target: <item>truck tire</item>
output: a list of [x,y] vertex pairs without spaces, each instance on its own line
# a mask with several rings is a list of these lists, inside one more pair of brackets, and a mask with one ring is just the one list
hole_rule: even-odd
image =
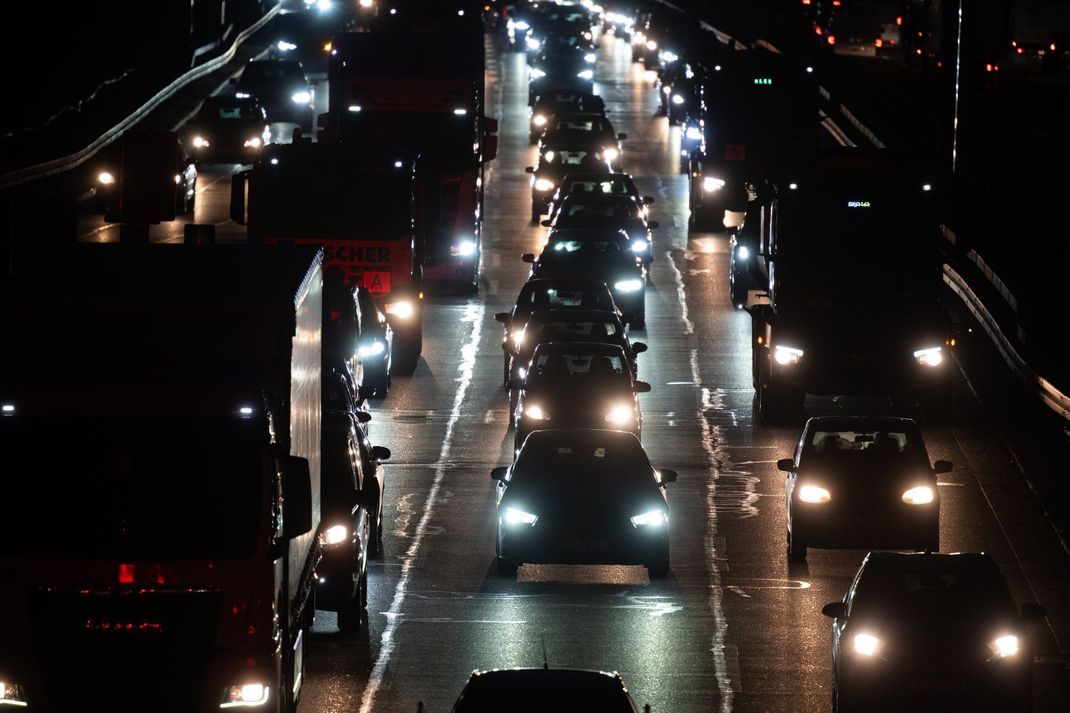
[[800,413],[805,394],[801,394],[776,387],[768,383],[765,369],[759,368],[758,381],[755,397],[755,408],[757,417],[765,425],[775,425],[788,423],[795,419]]
[[418,331],[413,334],[395,334],[392,359],[392,374],[411,375],[416,368],[422,348],[422,331]]

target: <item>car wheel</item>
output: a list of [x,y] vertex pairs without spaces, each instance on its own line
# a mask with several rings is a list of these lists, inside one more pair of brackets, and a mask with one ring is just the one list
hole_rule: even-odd
[[339,632],[346,635],[354,633],[360,629],[362,612],[360,591],[354,593],[354,597],[341,606],[337,614],[337,627]]
[[511,577],[515,577],[519,568],[520,563],[499,556],[496,561],[497,573],[502,576]]
[[372,488],[366,506],[368,510],[369,523],[367,548],[369,558],[381,558],[383,554],[381,525],[379,519],[379,497],[377,488]]
[[807,546],[805,542],[801,537],[796,535],[792,529],[787,530],[787,551],[788,561],[792,563],[800,563],[805,561],[807,554]]

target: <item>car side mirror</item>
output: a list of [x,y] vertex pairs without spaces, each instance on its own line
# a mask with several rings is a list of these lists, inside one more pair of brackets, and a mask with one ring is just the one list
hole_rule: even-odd
[[522,261],[526,263],[535,263],[535,255],[532,253],[524,253],[521,257]]
[[373,446],[371,449],[370,454],[372,458],[377,461],[384,461],[390,459],[392,454],[389,448],[381,446]]
[[528,166],[526,167],[525,168],[525,172],[531,174],[535,172],[535,167],[533,166]]
[[1029,602],[1021,603],[1020,610],[1020,616],[1023,621],[1037,621],[1042,619],[1047,616],[1047,612],[1045,608],[1034,603]]
[[937,460],[933,465],[934,474],[944,474],[952,472],[954,466],[952,462],[945,460]]
[[617,135],[617,139],[622,141],[627,139],[628,137],[627,133],[618,133]]
[[283,485],[283,538],[289,540],[304,535],[312,529],[313,522],[311,478],[308,459],[294,456],[285,456],[284,462]]
[[516,378],[510,378],[507,383],[507,387],[510,389],[517,389],[517,390],[525,388],[526,383],[524,379]]
[[365,411],[359,410],[354,412],[355,417],[357,421],[361,424],[366,424],[372,420],[372,415]]
[[511,321],[511,314],[508,312],[501,312],[494,315],[494,320],[504,325],[508,325]]
[[508,471],[508,467],[497,467],[491,470],[490,476],[492,480],[493,480],[505,483]]
[[647,393],[651,391],[651,386],[648,382],[640,381],[636,381],[633,386],[633,391],[636,393]]
[[653,204],[655,202],[655,198],[651,196],[643,196],[641,200],[642,204],[647,205]]
[[777,461],[777,467],[780,471],[789,472],[793,472],[795,469],[795,464],[793,458],[785,458]]
[[673,483],[677,481],[679,476],[675,470],[669,469],[661,469],[660,471],[661,481],[660,479],[661,484]]
[[843,601],[839,602],[835,602],[824,605],[822,609],[822,614],[827,617],[837,619],[842,619],[847,617],[847,605]]
[[648,221],[647,226],[650,229],[656,229],[660,227],[660,223],[657,221],[650,220],[652,221]]
[[545,227],[551,227],[552,225],[552,220],[548,219],[547,219],[540,221],[540,225],[544,226]]
[[639,354],[648,351],[648,346],[642,342],[636,342],[632,343],[632,353]]

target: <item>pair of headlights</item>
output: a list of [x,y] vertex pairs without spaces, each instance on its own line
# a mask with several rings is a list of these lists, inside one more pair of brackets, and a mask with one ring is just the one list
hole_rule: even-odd
[[[805,484],[799,487],[798,496],[800,501],[813,504],[823,504],[829,502],[832,498],[831,493],[827,488],[814,484]],[[924,505],[932,503],[935,499],[935,491],[931,486],[922,485],[910,488],[901,495],[902,502],[911,505]]]
[[[635,410],[633,406],[629,404],[619,404],[610,408],[606,413],[604,420],[608,423],[616,425],[627,425],[636,422]],[[551,414],[538,405],[533,404],[525,407],[522,413],[524,417],[536,421],[551,421]]]
[[[631,517],[630,522],[635,528],[660,528],[668,523],[668,514],[663,510],[653,510]],[[534,514],[515,507],[508,507],[502,517],[503,522],[508,525],[515,526],[523,525],[532,526],[538,521],[538,516]]]
[[[851,641],[851,645],[854,652],[862,657],[873,658],[880,656],[885,647],[885,642],[874,634],[866,632],[855,634]],[[989,661],[1009,658],[1018,655],[1020,648],[1020,642],[1018,636],[1011,634],[1004,634],[987,643],[991,655]]]
[[[935,368],[943,364],[943,347],[936,346],[913,351],[913,357],[918,364],[929,368]],[[800,361],[805,352],[801,349],[777,344],[773,349],[773,358],[779,365],[786,366],[796,364]],[[746,248],[740,248],[740,259],[746,259],[741,252]]]

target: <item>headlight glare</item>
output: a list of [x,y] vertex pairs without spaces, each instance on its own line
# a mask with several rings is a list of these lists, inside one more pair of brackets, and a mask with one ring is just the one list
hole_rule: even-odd
[[683,96],[675,93],[672,97],[672,103],[675,105],[679,105],[683,104],[685,100]]
[[529,23],[523,20],[515,22],[514,27],[517,29],[524,31],[530,29]]
[[831,499],[831,495],[829,491],[823,487],[811,484],[805,484],[800,487],[798,493],[799,499],[804,502],[820,504],[829,502]]
[[853,649],[857,654],[868,657],[874,657],[880,652],[884,644],[878,637],[868,633],[859,633],[854,636],[852,642]]
[[250,683],[242,685],[230,686],[224,689],[222,702],[219,707],[225,709],[247,707],[258,707],[266,704],[270,696],[270,687],[261,683]]
[[1001,659],[1015,656],[1019,653],[1020,647],[1020,643],[1017,636],[1010,634],[1005,634],[988,643],[992,655],[992,659]]
[[690,126],[685,130],[685,135],[688,140],[697,141],[701,141],[703,137],[702,132],[700,128],[695,126]]
[[723,189],[726,183],[723,179],[715,177],[703,177],[702,182],[702,189],[706,192],[714,192]]
[[736,251],[736,258],[741,261],[746,261],[749,257],[749,250],[747,246],[739,246]]
[[902,494],[902,502],[912,505],[922,505],[932,503],[936,497],[934,491],[930,486],[924,485],[910,488]]
[[210,146],[210,142],[201,136],[196,136],[193,140],[193,146],[196,148],[204,148]]
[[774,347],[774,360],[779,364],[784,366],[796,364],[800,361],[804,353],[802,349],[786,346],[778,345]]
[[545,192],[549,192],[555,188],[555,184],[550,179],[540,178],[536,180],[534,186],[536,191]]
[[386,348],[385,344],[383,342],[376,340],[369,344],[363,345],[358,348],[358,354],[362,357],[369,357],[378,356],[384,353]]
[[116,180],[113,174],[107,171],[102,171],[98,174],[97,179],[98,183],[102,185],[110,185],[115,184]]
[[546,421],[550,420],[550,415],[537,405],[529,405],[524,408],[523,414],[524,416],[533,420]]
[[259,137],[253,137],[243,142],[244,147],[249,148],[259,148],[262,143],[262,139]]
[[540,114],[536,114],[533,118],[532,123],[536,126],[544,126],[547,122],[547,116]]
[[579,72],[576,76],[582,79],[589,80],[593,79],[593,70],[587,69],[588,70],[583,70]]
[[646,253],[649,248],[649,242],[646,240],[634,240],[631,245],[632,251],[636,253]]
[[296,104],[308,104],[312,99],[312,95],[310,92],[302,90],[303,91],[298,91],[292,94],[291,101]]
[[913,355],[918,364],[926,367],[935,368],[943,362],[942,347],[931,347],[914,351]]
[[610,161],[614,161],[618,158],[620,154],[619,150],[613,147],[608,147],[604,149],[603,154],[606,160]]
[[541,42],[537,39],[533,37],[527,37],[525,43],[527,48],[531,50],[537,50],[541,46]]
[[645,45],[649,51],[653,51],[657,49],[657,42],[653,40],[648,40]]
[[667,523],[668,518],[666,513],[662,510],[654,510],[629,518],[634,527],[649,527],[653,528],[660,527]]
[[606,422],[617,425],[631,424],[634,420],[634,412],[631,405],[619,404],[610,409],[605,418]]
[[475,241],[468,239],[462,239],[453,246],[451,248],[451,256],[469,257],[475,254],[477,247]]
[[596,60],[596,55],[593,53],[588,53],[583,56],[586,63],[594,63]]
[[391,303],[385,305],[385,311],[387,315],[392,315],[402,319],[407,319],[412,317],[415,312],[415,307],[411,301],[405,300]]
[[634,292],[640,290],[643,286],[642,280],[637,279],[628,279],[630,280],[625,280],[614,283],[614,289],[621,292]]
[[28,703],[21,685],[0,681],[0,706],[27,707]]
[[320,534],[319,539],[321,545],[327,546],[331,546],[343,543],[348,539],[349,533],[348,528],[344,525],[339,524],[330,527]]
[[517,508],[511,507],[507,507],[503,517],[504,522],[509,525],[534,525],[538,518],[537,516]]

